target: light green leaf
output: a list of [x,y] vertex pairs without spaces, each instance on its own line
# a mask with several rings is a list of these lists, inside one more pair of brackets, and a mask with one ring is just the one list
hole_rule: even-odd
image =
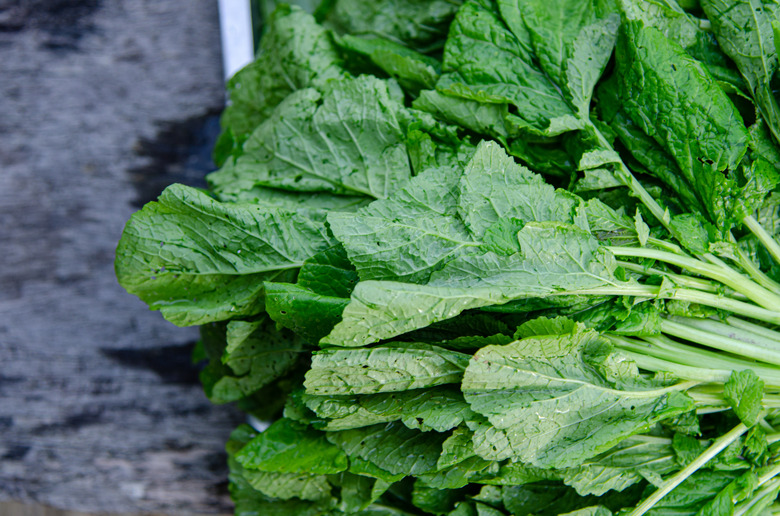
[[254,322],[232,321],[227,325],[227,344],[221,362],[230,369],[218,379],[207,389],[211,402],[220,403],[236,401],[252,394],[291,371],[298,363],[301,356],[304,352],[304,346],[300,339],[290,333],[278,331],[267,317]]
[[[239,143],[245,141],[249,135],[273,110],[285,97],[294,91],[308,87],[321,85],[329,79],[346,75],[341,67],[337,49],[324,29],[317,24],[312,16],[296,7],[282,6],[264,24],[265,29],[256,60],[238,72],[227,84],[230,99],[230,103],[222,115],[221,124],[225,133],[232,133]],[[221,165],[226,155],[215,161]]]
[[421,432],[409,429],[399,422],[393,422],[386,425],[376,425],[371,427],[327,433],[328,440],[335,444],[345,451],[350,458],[359,457],[392,474],[399,474],[417,476],[421,474],[435,471],[437,460],[441,452],[441,446],[447,435],[440,433]]
[[425,431],[445,432],[454,428],[471,417],[473,413],[460,392],[450,387],[434,387],[418,390],[362,396],[359,402],[360,406],[370,412],[385,417],[387,421],[400,420],[407,428]]
[[461,2],[457,0],[431,0],[423,2],[406,0],[378,0],[368,3],[363,0],[335,0],[331,4],[324,22],[324,26],[335,29],[338,33],[363,34],[378,36],[409,46],[421,52],[440,48],[447,33],[447,29]]
[[486,230],[501,219],[515,218],[525,222],[536,221],[556,221],[576,224],[578,220],[577,208],[583,203],[581,199],[563,190],[556,190],[550,185],[546,184],[540,176],[515,163],[500,146],[491,141],[480,144],[460,179],[460,194],[458,200],[458,213],[475,239],[479,240],[483,238]]
[[650,235],[650,228],[644,221],[641,214],[641,210],[637,209],[634,219],[635,228],[637,236],[639,242],[642,247],[646,246],[648,239]]
[[643,380],[633,362],[613,351],[608,342],[593,330],[566,335],[530,337],[505,346],[487,346],[476,353],[470,362],[462,383],[462,389],[473,410],[487,417],[494,428],[484,427],[477,430],[474,439],[476,453],[489,461],[510,458],[542,467],[570,467],[607,450],[627,437],[647,429],[655,422],[691,409],[693,401],[671,387]]
[[679,468],[672,447],[667,439],[641,436],[627,438],[608,451],[596,457],[584,461],[576,466],[563,471],[563,482],[575,488],[581,496],[591,494],[601,496],[610,490],[621,491],[628,487],[637,483],[650,476],[663,476],[675,471]]
[[115,266],[118,280],[127,291],[138,296],[174,324],[185,326],[255,314],[263,310],[262,281],[287,280],[288,270],[300,268],[304,260],[333,244],[327,233],[322,213],[308,210],[291,211],[254,205],[220,203],[195,189],[181,185],[172,185],[164,191],[157,202],[150,203],[130,218],[117,249]]
[[763,407],[764,382],[750,369],[741,371],[733,371],[728,380],[724,386],[724,397],[732,407],[735,413],[746,426],[752,426],[756,424]]
[[451,261],[445,267],[433,274],[428,286],[394,282],[366,281],[358,284],[347,307],[342,314],[342,321],[320,343],[345,346],[361,346],[427,326],[434,322],[451,318],[468,309],[504,304],[512,300],[547,296],[561,291],[589,288],[610,283],[615,266],[613,257],[600,248],[596,239],[577,227],[564,224],[531,222],[525,225],[518,235],[522,252],[511,256],[500,256],[490,252],[480,255],[468,255]]
[[[609,3],[598,1],[566,0],[555,2],[546,2],[542,0],[521,1],[515,0],[499,0],[500,11],[513,33],[521,40],[527,37],[524,33],[528,33],[535,56],[541,68],[562,90],[580,118],[587,119],[590,101],[596,82],[600,77],[614,47],[619,17],[610,11]],[[519,25],[522,18],[523,26]]]
[[473,413],[460,392],[452,387],[433,387],[422,389],[376,394],[338,397],[309,395],[304,396],[306,405],[319,416],[329,419],[323,428],[327,430],[343,430],[396,421],[400,421],[410,429],[444,432],[452,429],[471,417]]
[[438,515],[445,515],[453,509],[456,502],[463,498],[465,494],[453,489],[438,489],[428,486],[418,478],[414,485],[411,500],[414,506],[422,510],[427,513]]
[[413,108],[430,113],[438,119],[469,129],[479,134],[484,134],[503,141],[510,135],[511,129],[506,120],[509,111],[506,104],[483,103],[473,100],[447,95],[437,91],[427,90],[421,92],[419,97],[413,103]]
[[308,289],[295,284],[266,282],[264,286],[265,292],[265,308],[270,317],[281,326],[292,330],[298,335],[312,342],[317,342],[331,331],[334,326],[341,320],[341,315],[348,302],[347,298],[321,295]]
[[305,192],[325,192],[342,195],[385,198],[412,175],[405,145],[406,123],[413,120],[403,105],[397,85],[369,76],[355,78],[328,81],[320,90],[309,88],[291,93],[254,132],[244,145],[242,156],[208,176],[209,183],[218,195],[235,196],[242,191],[250,191],[258,186]]
[[585,331],[584,325],[564,316],[559,316],[554,318],[540,317],[526,322],[519,326],[514,335],[514,339],[523,339],[534,336],[557,335],[568,335]]
[[429,170],[415,177],[388,199],[375,202],[355,213],[331,213],[328,220],[334,235],[344,245],[351,262],[355,265],[362,280],[377,279],[394,279],[413,282],[426,282],[432,271],[465,246],[476,246],[461,222],[455,216],[459,179],[462,172],[454,168],[439,168]]
[[311,368],[306,374],[305,386],[308,394],[323,395],[372,394],[372,393],[401,391],[459,382],[468,361],[469,355],[422,343],[394,343],[367,349],[325,349],[314,354]]
[[243,474],[244,479],[255,489],[270,497],[285,500],[296,498],[312,501],[317,501],[329,499],[332,491],[325,475],[315,475],[253,471],[245,470]]
[[373,63],[399,82],[406,91],[417,91],[423,88],[429,89],[434,87],[440,70],[440,64],[436,59],[420,53],[400,44],[385,39],[370,37],[357,37],[347,34],[338,39],[339,45],[348,50],[367,57]]

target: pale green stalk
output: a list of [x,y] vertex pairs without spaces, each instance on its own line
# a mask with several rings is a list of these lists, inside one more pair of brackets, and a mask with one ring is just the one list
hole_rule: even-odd
[[706,346],[774,365],[780,365],[780,348],[771,349],[766,347],[754,345],[740,340],[698,329],[688,325],[679,323],[669,319],[663,319],[661,325],[661,332]]
[[762,307],[769,309],[780,307],[780,296],[779,296],[732,269],[721,265],[708,263],[692,258],[660,250],[648,248],[639,248],[615,246],[606,246],[615,256],[623,256],[658,260],[667,263],[683,268],[693,273],[713,279],[743,294]]

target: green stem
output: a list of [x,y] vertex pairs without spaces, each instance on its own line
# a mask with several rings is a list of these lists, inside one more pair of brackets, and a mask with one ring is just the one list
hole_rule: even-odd
[[718,454],[725,448],[746,432],[748,428],[744,424],[740,423],[730,431],[714,441],[712,445],[687,466],[670,478],[665,481],[664,484],[632,511],[628,516],[640,516],[644,514],[676,487]]
[[[725,383],[734,370],[751,369],[763,380],[767,388],[780,388],[780,369],[773,368],[737,358],[725,357],[721,354],[680,343],[663,336],[645,338],[638,340],[610,334],[604,334],[620,349],[629,353],[641,368],[651,371],[668,371],[683,379],[711,383]],[[708,367],[700,367],[704,363]]]
[[679,246],[668,241],[659,239],[652,237],[648,237],[647,243],[661,249],[674,253],[681,255],[688,256],[683,249]]
[[699,275],[718,281],[745,295],[759,305],[768,309],[780,306],[780,296],[777,295],[730,268],[715,264],[706,263],[689,257],[650,248],[638,248],[614,246],[606,246],[614,255],[657,260],[677,266]]
[[666,299],[671,299],[690,302],[728,311],[750,318],[760,320],[772,324],[780,324],[780,312],[759,307],[751,304],[705,292],[691,289],[666,289],[662,291],[660,286],[633,284],[628,283],[617,285],[559,292],[553,295],[602,295],[631,296]]
[[[760,486],[764,484],[768,481],[777,476],[780,475],[780,464],[776,464],[775,466],[770,469],[760,476],[758,478],[758,485]],[[770,436],[767,436],[768,441]]]
[[761,225],[753,216],[747,216],[742,221],[745,226],[751,231],[766,248],[777,263],[780,264],[780,245]]
[[[644,266],[631,262],[618,260],[617,264],[627,270],[636,273],[646,275],[655,275],[667,277],[672,280],[675,284],[687,288],[692,288],[703,291],[714,293],[719,292],[724,286],[708,280],[673,273],[651,267]],[[730,289],[726,289],[725,295],[734,295],[734,291]],[[736,296],[746,299],[743,294],[736,293]]]
[[674,316],[667,318],[672,321],[705,331],[733,339],[773,351],[780,350],[780,333],[772,332],[776,335],[770,336],[753,332],[745,328],[739,329],[727,324],[711,319],[704,319],[688,317]]
[[746,330],[763,336],[774,340],[778,338],[778,333],[771,329],[740,319],[736,317],[731,316],[726,318],[726,322],[730,325],[740,329]]
[[692,326],[682,324],[670,319],[664,319],[661,323],[661,332],[705,346],[717,349],[759,361],[780,366],[780,349],[771,349],[750,344],[740,340],[698,329]]
[[[674,235],[670,223],[670,218],[668,214],[647,191],[628,168],[621,160],[616,165],[616,176],[642,203],[661,224],[668,230],[670,234]],[[602,148],[608,150],[614,150],[612,146],[596,126],[590,122],[590,128],[596,136],[599,143]]]
[[780,295],[780,283],[777,283],[768,276],[745,254],[743,250],[737,247],[737,262],[756,282],[769,290],[774,292]]

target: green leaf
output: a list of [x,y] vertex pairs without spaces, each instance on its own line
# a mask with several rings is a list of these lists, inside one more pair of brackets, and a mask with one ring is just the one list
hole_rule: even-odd
[[462,389],[473,410],[489,419],[491,426],[484,425],[475,432],[474,443],[477,454],[489,460],[512,458],[540,467],[572,467],[607,450],[627,437],[645,430],[655,422],[692,409],[692,400],[669,386],[649,381],[640,376],[634,363],[612,350],[611,345],[593,330],[566,335],[530,337],[505,346],[487,346],[476,353],[470,362],[463,379]]
[[[530,41],[541,68],[562,90],[580,118],[587,119],[593,89],[611,55],[615,42],[619,17],[612,13],[608,2],[595,1],[567,0],[557,2],[505,0],[499,0],[498,4],[503,17],[514,34],[521,40],[530,36]],[[522,18],[523,26],[519,25]]]
[[463,4],[451,26],[443,58],[443,74],[437,84],[437,90],[445,94],[484,103],[515,106],[518,110],[517,115],[510,115],[513,122],[527,131],[551,136],[582,127],[572,109],[562,97],[556,85],[534,63],[535,58],[528,43],[526,34],[513,34],[502,22],[492,2],[482,2],[473,0]]
[[432,473],[424,474],[419,476],[425,483],[438,489],[459,489],[465,487],[471,482],[478,482],[481,475],[491,472],[495,473],[498,468],[498,463],[487,461],[477,456],[472,456],[456,464]]
[[744,424],[749,427],[755,425],[763,408],[763,402],[764,382],[750,369],[741,371],[733,371],[728,380],[724,386],[724,397],[732,407],[735,413]]
[[563,190],[557,190],[543,181],[542,177],[515,163],[500,146],[491,142],[481,143],[460,179],[458,202],[458,213],[475,239],[482,239],[487,229],[493,226],[501,219],[518,219],[525,222],[536,221],[556,221],[580,225],[578,209],[582,203],[582,199]]
[[544,317],[540,317],[526,322],[519,326],[514,335],[514,339],[523,339],[534,336],[557,335],[567,335],[580,332],[585,330],[584,325],[564,316],[559,316],[551,319]]
[[230,482],[229,487],[231,498],[235,505],[235,516],[256,516],[260,514],[272,516],[321,516],[329,510],[330,499],[325,497],[315,503],[294,498],[287,500],[281,500],[277,498],[270,498],[262,492],[252,487],[245,477],[247,472],[234,458],[235,453],[257,434],[249,425],[241,425],[231,433],[230,439],[227,444],[228,458],[230,469]]
[[350,51],[364,56],[370,59],[372,63],[397,80],[404,90],[415,92],[423,88],[429,89],[434,87],[440,70],[440,63],[435,59],[415,51],[398,43],[379,38],[357,37],[349,35],[345,35],[338,40],[339,45]]
[[459,382],[468,361],[469,355],[422,343],[393,343],[367,349],[327,349],[315,353],[312,359],[311,369],[307,372],[304,384],[309,394],[329,395],[364,394],[401,391]]
[[305,402],[318,416],[329,419],[323,428],[327,430],[345,430],[398,420],[411,429],[444,432],[452,429],[471,417],[473,413],[460,392],[451,387],[446,386],[387,393],[343,397],[305,395]]
[[158,201],[150,203],[130,218],[117,248],[115,265],[118,280],[127,291],[138,296],[174,324],[185,326],[256,314],[263,310],[262,282],[288,279],[291,269],[299,268],[306,259],[332,245],[321,213],[307,210],[290,211],[253,205],[220,203],[195,189],[181,185],[172,185],[163,192]]
[[349,260],[343,247],[338,245],[312,256],[305,261],[298,275],[297,284],[321,295],[345,298],[349,296],[358,280],[357,272]]
[[623,110],[619,110],[612,114],[604,113],[611,107],[617,108],[621,102],[614,85],[614,81],[606,81],[599,89],[599,104],[602,114],[610,124],[610,128],[615,132],[620,142],[637,162],[633,167],[637,172],[641,171],[659,180],[675,192],[683,202],[688,210],[702,211],[701,202],[690,187],[673,157],[654,139],[643,131]]
[[254,322],[232,321],[227,325],[227,343],[221,361],[228,368],[210,382],[206,390],[211,401],[215,403],[224,403],[244,398],[260,390],[288,373],[297,365],[304,350],[302,341],[289,333],[277,331],[266,317]]
[[639,209],[637,209],[634,220],[635,220],[635,227],[637,235],[639,242],[642,247],[646,246],[648,239],[650,235],[650,229],[644,221],[642,217],[641,213]]
[[476,246],[461,222],[455,216],[459,180],[462,171],[452,168],[439,168],[429,170],[415,177],[388,199],[375,202],[355,213],[331,213],[328,220],[335,237],[344,245],[351,262],[355,265],[362,280],[377,279],[394,279],[413,282],[425,282],[433,271],[444,261],[455,254],[465,246]]
[[255,489],[270,497],[285,500],[300,498],[301,500],[320,501],[329,499],[331,494],[331,487],[325,475],[317,475],[278,473],[246,470],[243,475],[246,481]]
[[652,516],[694,516],[707,502],[711,500],[737,477],[740,473],[703,470],[699,470],[685,480],[678,486],[659,501],[648,514]]
[[598,502],[594,497],[585,498],[580,496],[572,489],[559,483],[547,482],[540,482],[518,486],[508,486],[503,489],[503,503],[510,514],[534,514],[557,515],[576,509],[588,507]]
[[578,180],[573,190],[578,194],[582,192],[597,191],[624,186],[609,169],[602,168],[589,169],[584,171],[584,177]]
[[360,406],[373,413],[386,417],[390,421],[398,419],[409,428],[424,431],[430,431],[445,432],[454,428],[471,417],[473,413],[460,392],[450,387],[434,387],[419,390],[371,395],[362,397],[359,402]]
[[[245,469],[236,459],[236,454],[258,433],[247,425],[242,425],[232,432],[226,447],[231,473],[231,482],[242,492],[244,500],[242,510],[251,509],[246,502],[260,498],[248,491],[251,488],[270,498],[278,500],[292,500],[296,499],[328,503],[330,499],[331,486],[325,475],[316,475],[251,471]],[[278,507],[281,515],[288,508],[302,509],[310,506],[292,504],[271,505],[272,509]]]
[[348,466],[347,456],[340,449],[327,441],[324,434],[299,423],[284,418],[277,421],[244,446],[235,456],[237,461],[247,469],[283,473],[330,474],[338,473],[346,470]]
[[385,198],[412,175],[405,147],[406,122],[412,122],[412,116],[403,105],[396,85],[369,76],[329,81],[320,90],[309,88],[291,93],[254,132],[244,145],[242,155],[207,177],[216,194],[233,196],[259,186],[306,192],[325,192],[341,195]]
[[770,0],[701,0],[702,7],[712,25],[713,30],[722,49],[737,65],[741,74],[749,86],[749,91],[776,141],[780,141],[780,110],[770,82],[778,67],[778,57],[775,45],[772,23],[777,23],[780,12],[777,2]]
[[574,488],[582,496],[590,494],[601,496],[610,490],[621,491],[649,477],[660,478],[678,469],[675,455],[667,439],[641,436],[627,438],[605,453],[587,460],[574,467],[566,469],[563,473],[563,482]]
[[371,427],[327,433],[328,439],[345,451],[350,458],[359,457],[392,474],[399,474],[417,476],[424,473],[435,471],[437,460],[441,452],[441,446],[446,437],[443,433],[426,433],[409,429],[399,422],[393,422],[386,425],[376,425]]
[[517,235],[522,251],[507,257],[488,252],[481,255],[468,255],[454,260],[432,275],[427,286],[384,281],[365,281],[358,284],[347,307],[342,314],[343,319],[321,343],[346,346],[361,346],[427,326],[434,322],[451,318],[468,309],[504,304],[512,300],[547,296],[558,292],[595,287],[609,283],[615,266],[613,257],[600,248],[596,239],[577,227],[564,224],[531,222],[525,225]]
[[650,135],[674,157],[684,177],[706,210],[708,218],[722,228],[727,228],[734,217],[740,191],[735,176],[736,167],[746,152],[749,137],[739,112],[703,66],[685,53],[683,49],[669,40],[656,28],[643,26],[642,22],[628,21],[621,26],[616,53],[618,85],[623,108],[644,132]]
[[[223,134],[233,134],[239,146],[263,120],[269,117],[274,108],[292,92],[311,86],[321,85],[329,79],[344,75],[337,50],[326,31],[316,23],[312,17],[297,7],[284,6],[276,10],[268,21],[264,22],[265,29],[256,60],[238,72],[227,84],[230,101],[222,116]],[[228,154],[223,152],[215,156],[217,164],[221,166]]]
[[348,303],[347,298],[320,295],[306,288],[294,284],[265,282],[264,286],[266,297],[265,308],[271,318],[281,326],[291,329],[298,335],[315,343],[328,334],[341,319],[341,314]]
[[368,34],[377,36],[409,46],[419,51],[424,52],[441,47],[446,36],[448,27],[461,2],[449,0],[433,0],[422,2],[411,0],[378,0],[368,3],[362,0],[335,0],[327,13],[324,24],[340,33]]
[[393,474],[380,468],[371,462],[356,456],[350,456],[350,467],[349,471],[357,475],[365,476],[379,480],[373,489],[381,488],[381,484],[388,486],[403,479],[406,475],[403,473]]
[[608,509],[602,506],[591,506],[563,514],[558,516],[612,516],[613,513]]
[[413,108],[430,113],[438,119],[443,120],[449,123],[466,128],[479,134],[484,134],[503,141],[513,132],[506,119],[509,112],[507,104],[488,104],[468,99],[447,95],[437,91],[427,90],[421,92],[419,97],[413,103]]
[[418,479],[415,483],[412,493],[412,501],[413,505],[427,513],[438,515],[444,515],[450,512],[454,507],[455,503],[463,498],[465,495],[457,490],[447,489],[443,490],[434,488],[427,486]]
[[336,195],[324,192],[298,192],[260,186],[255,186],[248,189],[242,189],[228,192],[223,190],[218,197],[220,201],[235,203],[250,203],[268,207],[275,207],[295,211],[303,209],[309,209],[331,211],[354,211],[366,205],[372,200],[368,197],[355,195],[356,196]]
[[437,462],[437,469],[442,470],[458,464],[471,457],[475,456],[472,443],[472,437],[473,433],[465,426],[461,426],[454,429],[451,435],[442,443],[442,452]]

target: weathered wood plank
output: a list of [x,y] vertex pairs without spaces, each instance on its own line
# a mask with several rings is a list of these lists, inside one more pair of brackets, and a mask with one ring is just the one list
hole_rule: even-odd
[[198,334],[193,329],[175,329],[115,284],[112,255],[123,226],[135,207],[171,181],[197,182],[208,168],[208,150],[223,99],[216,0],[83,0],[79,2],[32,0],[0,8],[0,405],[0,500],[32,501],[70,510],[121,513],[152,511],[176,513],[214,513],[230,511],[225,489],[224,440],[243,416],[229,407],[214,407],[204,398],[187,355]]

